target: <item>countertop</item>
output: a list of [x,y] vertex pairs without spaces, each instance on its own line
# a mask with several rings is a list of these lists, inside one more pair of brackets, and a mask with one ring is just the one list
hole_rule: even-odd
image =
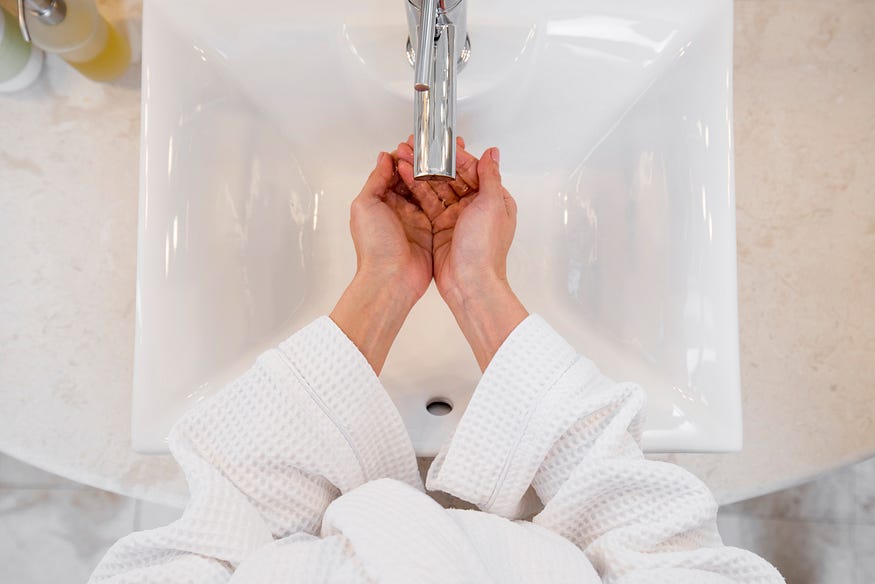
[[[722,504],[776,490],[875,454],[875,188],[875,36],[875,1],[799,2],[788,0],[737,0],[736,5],[735,108],[740,335],[746,447],[739,454],[664,455],[702,477]],[[187,489],[178,467],[170,456],[143,456],[131,451],[129,437],[135,290],[139,127],[139,68],[135,63],[123,78],[111,84],[90,83],[55,57],[49,57],[41,78],[29,90],[0,96],[0,397],[0,450],[38,467],[96,487],[169,505],[184,505]],[[99,2],[109,20],[122,20],[138,56],[140,2]]]

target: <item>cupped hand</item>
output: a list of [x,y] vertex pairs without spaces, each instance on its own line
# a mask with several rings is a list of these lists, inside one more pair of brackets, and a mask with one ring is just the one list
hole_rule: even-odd
[[405,299],[414,302],[424,294],[433,276],[432,245],[432,227],[428,216],[416,205],[405,198],[409,194],[396,169],[396,161],[393,155],[381,151],[376,165],[359,195],[354,200],[351,207],[350,227],[357,256],[357,275],[371,279],[404,293]]
[[398,146],[398,173],[406,186],[432,223],[434,276],[438,288],[465,336],[481,369],[485,370],[498,349],[513,329],[528,316],[528,312],[514,293],[507,279],[506,263],[516,226],[517,206],[509,192],[503,187],[499,170],[499,154],[496,148],[489,148],[479,160],[464,150],[464,143],[460,142],[457,151],[457,178],[452,182],[413,181],[413,150],[409,142]]
[[501,283],[506,284],[506,258],[514,236],[517,214],[517,206],[512,196],[502,185],[499,167],[499,152],[497,148],[489,148],[479,160],[464,150],[462,141],[457,150],[457,179],[448,183],[413,181],[413,151],[409,141],[398,146],[398,173],[431,222],[433,231],[433,244],[434,278],[440,294],[448,302],[457,297],[464,297]]

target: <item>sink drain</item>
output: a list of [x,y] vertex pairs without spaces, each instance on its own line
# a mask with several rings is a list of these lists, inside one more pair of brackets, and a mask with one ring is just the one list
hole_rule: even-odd
[[453,406],[451,402],[444,398],[435,398],[427,403],[426,410],[431,414],[435,416],[444,416],[452,412]]

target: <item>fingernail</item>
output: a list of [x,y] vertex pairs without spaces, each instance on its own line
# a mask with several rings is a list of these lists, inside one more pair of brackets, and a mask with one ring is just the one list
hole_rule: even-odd
[[384,152],[380,151],[377,158],[377,165],[380,165],[384,155]]
[[498,148],[494,146],[491,150],[490,157],[491,155],[492,160],[496,162],[497,164],[500,163],[500,152]]

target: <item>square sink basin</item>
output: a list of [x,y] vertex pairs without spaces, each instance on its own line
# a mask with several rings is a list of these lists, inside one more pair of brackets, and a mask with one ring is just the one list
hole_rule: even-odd
[[[501,147],[503,178],[520,207],[517,234],[509,259],[509,278],[521,299],[612,378],[640,382],[649,396],[643,447],[650,451],[731,451],[741,447],[732,118],[732,0],[549,0],[542,2],[467,0],[471,59],[458,78],[457,131],[476,155],[492,144]],[[245,10],[230,0],[147,0],[144,13],[143,102],[132,440],[138,452],[166,452],[169,428],[190,407],[248,368],[258,354],[331,309],[355,271],[355,256],[348,228],[349,206],[373,166],[378,150],[393,150],[413,129],[413,73],[404,51],[408,33],[403,1],[372,3],[331,0],[273,5],[270,10]],[[434,455],[462,415],[481,373],[450,313],[433,286],[407,319],[380,377],[403,418],[419,456]],[[436,399],[447,407],[427,408]]]

